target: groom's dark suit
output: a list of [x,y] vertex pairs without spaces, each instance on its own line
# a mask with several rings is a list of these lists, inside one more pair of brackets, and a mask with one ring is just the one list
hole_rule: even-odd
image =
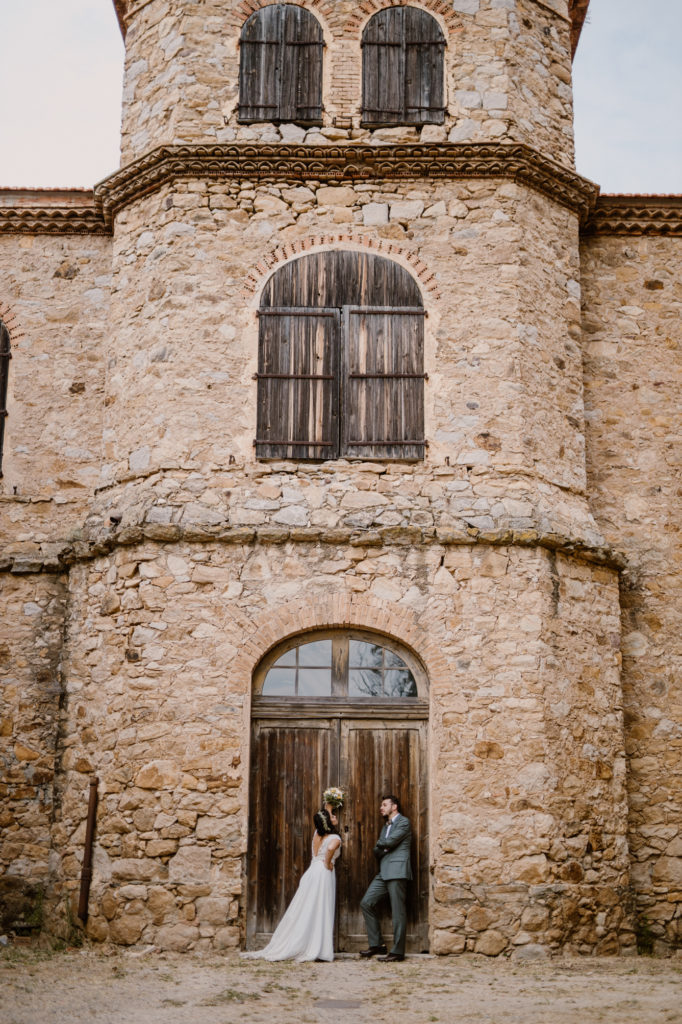
[[375,855],[379,860],[379,871],[370,884],[361,902],[361,906],[367,929],[370,948],[379,947],[382,943],[379,918],[375,907],[386,893],[390,898],[394,940],[391,953],[404,957],[407,919],[406,908],[407,882],[412,879],[410,855],[412,834],[409,820],[403,814],[397,814],[383,828],[374,850]]

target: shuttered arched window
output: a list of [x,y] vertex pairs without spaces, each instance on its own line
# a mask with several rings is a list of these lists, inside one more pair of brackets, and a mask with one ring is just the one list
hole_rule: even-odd
[[444,123],[444,96],[443,73],[445,39],[436,20],[426,12],[413,6],[385,8],[372,17],[365,28],[362,39],[363,81],[363,123],[368,125]]
[[256,455],[262,458],[326,460],[341,457],[396,459],[420,459],[424,457],[424,383],[423,358],[424,312],[420,292],[413,278],[398,264],[369,253],[340,251],[308,255],[286,265],[268,281],[259,312],[258,405]]
[[256,12],[247,20],[242,31],[240,45],[240,83],[239,120],[245,122],[276,121],[289,121],[310,124],[320,124],[322,117],[322,69],[323,35],[319,23],[309,12],[295,5],[275,3]]
[[11,356],[9,331],[2,320],[0,320],[0,478],[2,478],[2,464],[4,440],[5,422],[8,414],[7,409],[7,398],[9,367],[9,363]]

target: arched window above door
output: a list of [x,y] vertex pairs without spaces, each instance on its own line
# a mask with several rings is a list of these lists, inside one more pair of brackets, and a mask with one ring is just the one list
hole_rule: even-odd
[[425,11],[412,6],[395,6],[382,9],[370,19],[362,35],[363,96],[362,101],[362,121],[368,125],[444,123],[444,76],[443,72],[445,39],[437,21]]
[[388,638],[363,631],[341,630],[312,633],[291,639],[267,656],[256,675],[256,690],[264,698],[339,698],[352,701],[369,698],[381,701],[419,698],[424,687],[423,674],[413,655]]
[[419,288],[409,273],[395,262],[367,252],[335,251],[311,254],[288,263],[273,275],[264,289],[259,315],[258,397],[256,453],[259,458],[326,460],[340,458],[420,459],[424,457],[424,310]]
[[301,7],[291,4],[274,3],[255,12],[243,26],[240,42],[240,71],[239,120],[243,122],[283,121],[311,124],[322,124],[322,58],[324,42],[321,27],[313,15]]

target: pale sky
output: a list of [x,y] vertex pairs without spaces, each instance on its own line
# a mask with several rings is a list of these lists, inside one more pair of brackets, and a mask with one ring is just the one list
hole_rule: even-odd
[[[117,168],[123,47],[112,0],[0,0],[0,128],[1,132],[0,187],[33,186],[48,187],[91,186]],[[682,36],[682,0],[592,0],[574,66],[577,166],[579,172],[597,182],[604,192],[682,192],[682,62],[679,55]]]

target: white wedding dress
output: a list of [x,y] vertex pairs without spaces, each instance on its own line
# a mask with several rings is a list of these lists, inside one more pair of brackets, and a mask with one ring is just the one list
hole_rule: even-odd
[[[325,867],[325,855],[330,839],[340,839],[336,834],[324,836],[319,846],[317,854],[313,853],[311,864],[302,876],[297,890],[293,898],[267,946],[261,950],[242,954],[246,958],[261,958],[271,961],[294,959],[298,961],[333,960],[333,934],[336,888],[335,871]],[[338,858],[341,847],[340,841],[332,856],[332,865]]]

